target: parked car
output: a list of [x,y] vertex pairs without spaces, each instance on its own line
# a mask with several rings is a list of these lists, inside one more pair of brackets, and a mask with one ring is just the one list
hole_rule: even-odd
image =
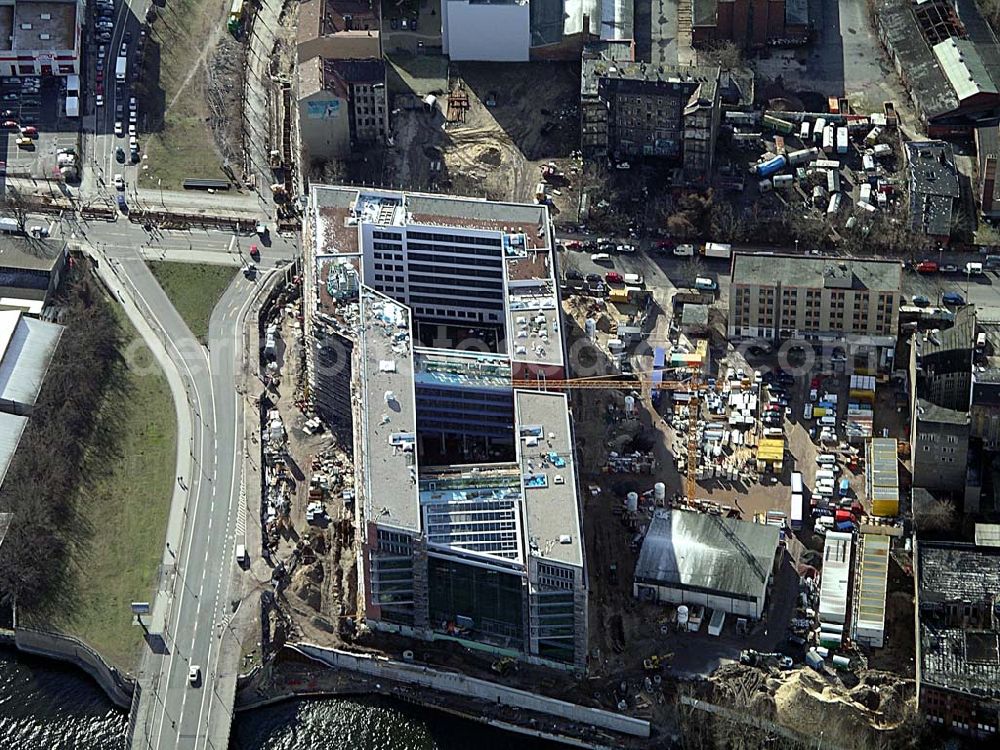
[[126,187],[124,177],[120,174],[116,174],[114,177],[114,182],[115,188],[119,191],[124,191]]
[[940,267],[940,272],[943,273],[952,274],[959,273],[960,270],[958,266],[953,264],[945,264]]
[[21,134],[33,138],[38,136],[38,131],[36,127],[32,126],[26,126],[21,128]]
[[125,151],[121,146],[117,147],[115,152],[116,160],[120,163],[125,163]]
[[127,213],[128,209],[125,197],[121,192],[117,196],[117,203],[119,208],[123,213]]
[[924,260],[917,263],[915,269],[917,273],[936,273],[940,270],[937,262],[929,260]]
[[912,304],[919,307],[925,307],[929,306],[930,302],[929,298],[923,295],[913,295],[912,300]]
[[585,278],[587,282],[592,284],[597,283],[603,283],[603,277],[599,274],[591,273],[587,274]]
[[103,107],[104,103],[104,99],[103,95],[99,94],[96,96],[95,103],[96,107]]
[[5,120],[2,124],[2,128],[10,130],[15,130],[19,127],[17,122],[13,120]]
[[583,274],[578,271],[574,270],[567,270],[565,274],[564,278],[568,280],[577,280],[582,281],[584,278]]
[[605,281],[610,284],[622,284],[624,280],[622,275],[617,272],[613,271],[605,274]]
[[943,304],[951,306],[962,306],[966,304],[964,298],[960,293],[953,291],[947,291],[942,296],[942,300]]

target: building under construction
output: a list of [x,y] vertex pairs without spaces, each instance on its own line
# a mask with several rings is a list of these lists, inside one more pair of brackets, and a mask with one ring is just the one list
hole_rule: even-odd
[[566,394],[544,391],[546,378],[564,379],[566,358],[559,320],[559,294],[547,207],[428,195],[313,185],[307,227],[307,298],[306,333],[310,340],[310,387],[317,412],[332,423],[349,423],[353,431],[357,522],[365,618],[370,627],[430,640],[448,639],[537,663],[581,669],[587,662],[587,583],[572,422]]

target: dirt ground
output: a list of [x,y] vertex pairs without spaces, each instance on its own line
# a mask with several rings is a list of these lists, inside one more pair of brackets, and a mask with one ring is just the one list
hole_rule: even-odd
[[315,642],[330,645],[339,643],[339,618],[355,612],[357,596],[353,522],[353,513],[340,501],[340,485],[331,484],[330,490],[323,499],[328,518],[323,524],[306,522],[306,508],[310,501],[310,482],[318,456],[323,458],[323,472],[331,475],[342,468],[349,487],[353,476],[353,465],[334,437],[327,433],[309,435],[304,429],[307,418],[298,407],[304,376],[302,371],[303,357],[297,306],[293,306],[282,316],[280,331],[282,344],[277,359],[280,375],[277,406],[287,433],[286,462],[295,480],[295,490],[287,523],[281,531],[272,558],[291,571],[290,581],[284,591],[284,598],[302,635]]
[[[540,181],[539,167],[553,160],[569,179],[556,187],[560,194],[553,196],[553,216],[578,209],[580,187],[574,183],[580,164],[572,155],[579,141],[579,64],[529,63],[499,66],[475,63],[451,64],[446,85],[456,98],[467,99],[468,107],[449,106],[447,93],[438,93],[436,105],[429,110],[411,88],[396,92],[392,123],[395,144],[387,150],[371,152],[362,164],[352,166],[358,177],[368,182],[380,171],[383,184],[500,200],[533,201],[535,185]],[[496,103],[487,107],[487,99]]]

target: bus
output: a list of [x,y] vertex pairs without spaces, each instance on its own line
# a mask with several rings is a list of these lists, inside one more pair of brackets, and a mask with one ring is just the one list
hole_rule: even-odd
[[244,5],[244,0],[232,0],[230,11],[228,16],[227,27],[228,32],[235,37],[239,33],[241,25]]

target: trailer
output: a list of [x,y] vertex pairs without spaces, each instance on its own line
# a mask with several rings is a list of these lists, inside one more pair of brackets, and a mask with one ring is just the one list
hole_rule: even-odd
[[813,141],[818,144],[822,144],[825,130],[827,126],[827,122],[825,118],[821,117],[816,120],[813,130]]
[[788,161],[789,165],[794,166],[807,163],[814,160],[819,153],[819,149],[814,147],[812,148],[807,148],[791,152],[788,156]]
[[762,119],[763,125],[768,128],[784,135],[790,135],[796,132],[794,124],[790,122],[766,113]]
[[832,169],[827,171],[827,189],[830,194],[840,192],[841,187],[839,170],[834,170]]
[[797,531],[802,529],[803,525],[803,495],[795,493],[791,495],[790,520],[790,525],[791,529]]
[[822,142],[822,149],[825,153],[829,153],[833,152],[835,144],[835,129],[833,125],[828,125],[823,129]]
[[784,156],[778,155],[768,159],[751,167],[750,172],[763,179],[783,170],[788,164],[788,159]]
[[721,609],[714,609],[708,627],[708,634],[712,636],[718,636],[721,634],[726,618],[726,612]]
[[804,119],[800,125],[800,140],[804,143],[808,142],[812,136],[811,123],[807,120]]
[[848,128],[843,126],[836,129],[836,149],[838,154],[848,154]]
[[775,175],[772,179],[772,184],[775,189],[780,189],[789,188],[793,185],[794,181],[793,175]]

